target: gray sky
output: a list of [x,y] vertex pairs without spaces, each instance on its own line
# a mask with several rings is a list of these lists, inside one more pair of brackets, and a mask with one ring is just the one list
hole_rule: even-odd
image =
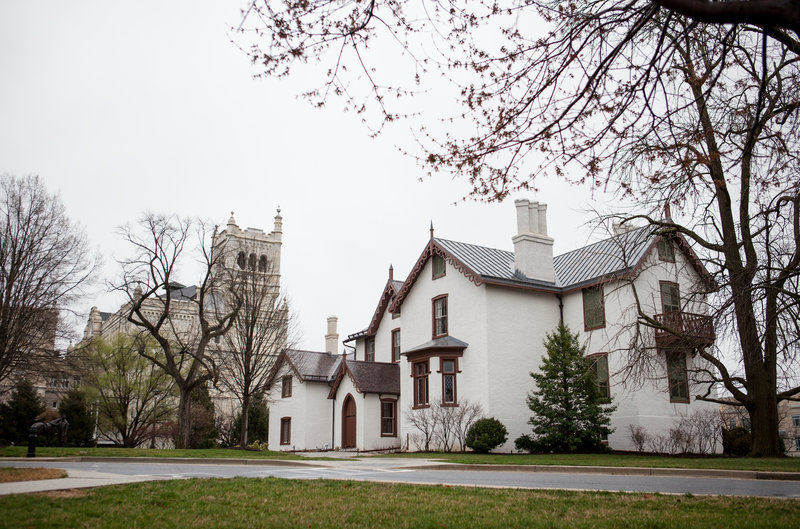
[[[248,58],[228,40],[228,28],[239,24],[242,2],[182,1],[157,2],[57,1],[2,0],[0,8],[0,173],[39,174],[51,191],[59,191],[70,217],[84,225],[91,243],[104,255],[103,277],[110,280],[119,272],[113,257],[126,254],[115,228],[138,219],[145,210],[199,216],[223,225],[233,210],[238,224],[271,230],[278,205],[284,218],[283,287],[301,324],[301,347],[323,349],[327,315],[338,314],[341,337],[367,326],[392,263],[396,279],[405,277],[427,242],[431,220],[439,237],[511,250],[516,224],[512,200],[501,204],[456,203],[469,191],[465,183],[444,175],[420,181],[424,171],[410,158],[399,153],[397,146],[408,147],[412,135],[404,123],[373,140],[355,115],[341,112],[336,102],[319,111],[295,95],[318,84],[320,71],[310,68],[289,80],[256,80]],[[540,192],[526,196],[549,204],[549,227],[557,255],[589,241],[589,193],[558,182],[539,182]],[[93,304],[112,312],[123,300],[99,289],[79,309],[86,313]],[[183,283],[194,283],[199,278],[185,277]]]

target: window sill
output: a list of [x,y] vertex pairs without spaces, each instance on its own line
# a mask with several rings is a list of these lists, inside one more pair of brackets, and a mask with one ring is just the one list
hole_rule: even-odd
[[424,405],[416,405],[412,406],[412,409],[425,409],[430,408],[430,404],[426,404]]

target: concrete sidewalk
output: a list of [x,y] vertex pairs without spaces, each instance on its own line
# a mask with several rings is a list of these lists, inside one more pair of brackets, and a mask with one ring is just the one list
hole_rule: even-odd
[[4,495],[62,490],[97,487],[101,486],[159,480],[168,478],[152,476],[134,476],[73,469],[65,469],[68,477],[56,479],[0,483],[0,496]]

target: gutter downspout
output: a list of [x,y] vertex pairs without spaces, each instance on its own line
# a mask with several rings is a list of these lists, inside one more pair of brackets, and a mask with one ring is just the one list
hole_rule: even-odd
[[563,311],[564,307],[563,302],[563,295],[559,293],[555,294],[559,301],[559,323],[562,324],[564,323],[564,316]]

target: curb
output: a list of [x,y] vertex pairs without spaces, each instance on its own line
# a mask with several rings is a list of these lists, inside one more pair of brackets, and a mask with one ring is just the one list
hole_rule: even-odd
[[501,465],[479,464],[454,464],[442,463],[422,466],[398,467],[409,470],[440,470],[463,471],[493,471],[550,473],[591,474],[642,476],[728,478],[738,479],[800,481],[800,473],[737,470],[666,468],[633,467],[581,466],[549,465]]

